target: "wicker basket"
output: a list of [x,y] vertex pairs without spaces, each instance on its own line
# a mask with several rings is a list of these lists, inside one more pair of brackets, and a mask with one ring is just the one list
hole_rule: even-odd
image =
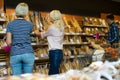
[[113,61],[117,61],[119,57],[119,54],[117,49],[109,47],[110,48],[105,48],[105,53],[103,58],[104,60]]

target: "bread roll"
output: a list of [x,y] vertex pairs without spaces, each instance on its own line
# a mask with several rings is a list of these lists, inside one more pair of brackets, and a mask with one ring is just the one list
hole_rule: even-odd
[[6,79],[8,80],[20,80],[22,79],[18,76],[10,76],[10,77]]

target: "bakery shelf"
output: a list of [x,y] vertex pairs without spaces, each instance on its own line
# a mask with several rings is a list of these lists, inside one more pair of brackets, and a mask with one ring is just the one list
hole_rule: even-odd
[[46,64],[46,62],[49,62],[49,57],[42,57],[44,58],[40,57],[42,58],[35,60],[35,65],[40,64]]
[[67,36],[71,35],[76,36],[84,34],[82,33],[66,33],[63,35]]
[[97,25],[99,26],[93,25],[89,26],[83,25],[84,28],[109,28],[106,26],[101,26]]
[[87,42],[83,42],[81,43],[65,43],[62,45],[67,46],[71,46],[74,45],[72,46],[79,45],[86,45],[91,43]]
[[[65,36],[93,36],[95,34],[91,34],[81,33],[65,33]],[[0,37],[4,37],[6,34],[7,33],[0,33]],[[106,36],[108,35],[102,34],[99,35],[102,36]],[[29,34],[32,36],[37,36],[34,34]],[[42,45],[44,45],[43,43]],[[45,43],[45,45],[46,45],[46,44]]]
[[[76,55],[68,56],[64,56],[63,59],[72,59],[76,58],[89,57],[93,55],[87,54],[79,54],[81,55],[78,55],[74,56]],[[43,57],[40,58],[35,60],[35,63],[40,63],[49,62],[49,57],[44,57],[42,58]]]
[[0,62],[0,66],[6,65],[6,62]]
[[8,21],[2,20],[0,20],[0,23],[1,25],[7,22]]
[[80,54],[78,55],[68,56],[64,56],[65,59],[73,58],[77,58],[86,57],[86,55],[88,56],[90,54]]
[[[81,33],[65,33],[65,36],[93,36],[95,34],[91,34]],[[108,35],[102,34],[99,35],[102,36],[106,36]]]
[[[65,33],[64,36],[93,36],[95,34],[91,34],[81,33]],[[108,35],[102,34],[99,35],[102,36],[106,36]],[[32,36],[36,36],[36,35],[32,33],[33,34],[29,34]],[[1,32],[0,35],[2,35]],[[5,33],[2,34],[5,35]]]
[[0,38],[4,38],[2,37],[6,36],[6,33],[1,33],[0,31]]
[[34,48],[39,48],[41,46],[48,46],[48,44],[35,44],[31,46]]
[[[64,43],[63,46],[69,46],[82,45],[87,45],[91,43],[88,42],[84,42],[80,43]],[[32,45],[34,49],[35,48],[42,46],[48,46],[47,42],[46,44],[36,44]]]
[[5,53],[6,52],[2,49],[0,49],[0,55],[4,53],[3,52]]
[[42,57],[39,59],[35,59],[35,61],[44,61],[49,60],[49,57]]

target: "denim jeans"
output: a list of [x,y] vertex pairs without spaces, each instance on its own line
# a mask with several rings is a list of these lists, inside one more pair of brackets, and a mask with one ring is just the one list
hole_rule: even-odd
[[58,50],[60,49],[56,50],[50,50],[49,53],[50,67],[49,71],[49,75],[58,74],[59,74],[59,69],[61,62],[63,58],[63,55],[62,50]]
[[15,75],[19,75],[23,73],[21,72],[26,73],[32,73],[33,68],[34,64],[34,59],[35,57],[33,53],[26,53],[24,54],[12,56],[10,56],[10,65],[12,69],[12,74]]

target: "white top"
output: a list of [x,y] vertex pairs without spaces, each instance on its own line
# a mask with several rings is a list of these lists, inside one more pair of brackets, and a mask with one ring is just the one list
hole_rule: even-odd
[[63,49],[63,41],[64,35],[64,31],[60,31],[59,29],[54,26],[56,25],[51,25],[47,31],[42,33],[41,36],[42,38],[47,37],[48,42],[48,46],[49,50],[62,49]]

